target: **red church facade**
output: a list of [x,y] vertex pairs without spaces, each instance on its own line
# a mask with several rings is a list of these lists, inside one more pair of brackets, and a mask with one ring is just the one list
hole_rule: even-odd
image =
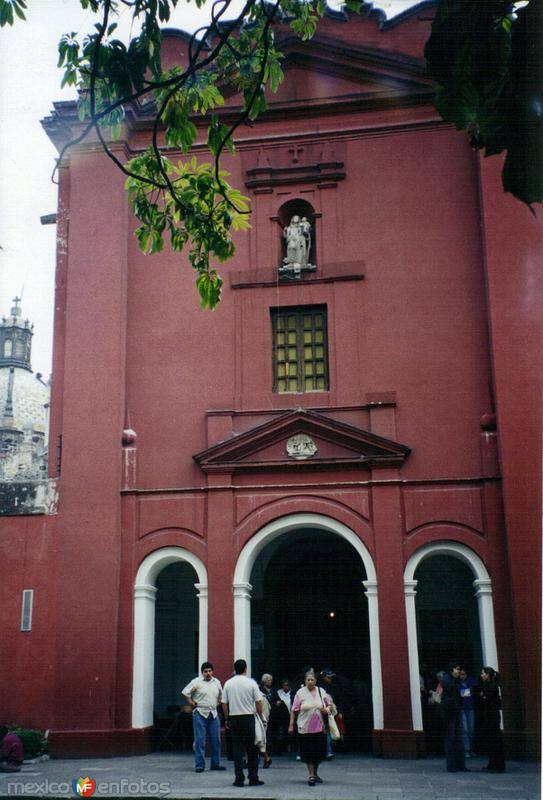
[[[236,156],[224,160],[234,183],[251,196],[251,232],[237,236],[235,258],[223,269],[224,297],[214,314],[199,310],[191,270],[174,252],[146,258],[137,248],[121,175],[94,142],[75,147],[60,169],[55,339],[51,423],[51,474],[58,479],[59,503],[55,516],[3,519],[1,544],[6,572],[5,638],[14,674],[1,704],[8,721],[51,729],[52,753],[68,755],[144,752],[150,745],[153,726],[203,659],[211,659],[221,680],[229,676],[234,658],[246,657],[255,675],[264,669],[292,677],[308,663],[333,666],[366,689],[369,745],[378,756],[417,756],[425,753],[426,710],[420,698],[419,671],[443,669],[450,657],[462,658],[475,673],[484,663],[498,668],[503,678],[505,730],[511,755],[537,754],[539,664],[540,498],[540,410],[533,365],[539,363],[537,258],[542,230],[527,210],[501,194],[498,164],[482,162],[462,136],[438,119],[421,57],[430,22],[416,10],[390,25],[377,15],[327,16],[312,43],[299,44],[279,25],[285,55],[285,82],[260,121],[239,135]],[[278,271],[285,259],[284,230],[296,214],[311,224],[310,270],[288,277]],[[150,121],[142,109],[129,116],[124,140],[114,145],[121,159],[147,145]],[[78,124],[74,105],[58,103],[44,127],[58,145]],[[19,632],[21,589],[34,588],[33,630]],[[172,31],[164,43],[170,58],[183,61],[188,38]]]

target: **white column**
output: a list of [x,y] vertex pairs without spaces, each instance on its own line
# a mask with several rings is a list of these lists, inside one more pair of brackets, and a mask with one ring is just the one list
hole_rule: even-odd
[[499,670],[495,632],[492,590],[491,581],[479,579],[473,581],[473,585],[478,604],[480,630],[483,664],[483,666],[491,666],[497,671]]
[[233,584],[234,604],[234,659],[245,659],[248,666],[248,674],[251,675],[251,600],[252,584],[245,582]]
[[208,656],[208,588],[207,584],[199,583],[194,584],[197,591],[198,604],[199,610],[199,638],[198,661],[198,667],[207,660]]
[[418,643],[416,619],[416,608],[415,604],[417,580],[405,580],[404,585],[406,616],[407,629],[410,688],[412,715],[412,724],[414,730],[423,730],[423,723],[419,676],[420,672],[418,653]]
[[153,725],[154,685],[154,649],[155,627],[155,602],[157,590],[155,586],[144,584],[135,586],[134,627],[134,649],[133,660],[134,664],[133,677],[132,727],[141,728]]
[[383,697],[382,674],[380,651],[380,638],[379,627],[378,606],[377,581],[362,581],[366,591],[368,603],[369,633],[370,641],[371,674],[372,682],[372,697],[374,729],[383,729],[384,725]]

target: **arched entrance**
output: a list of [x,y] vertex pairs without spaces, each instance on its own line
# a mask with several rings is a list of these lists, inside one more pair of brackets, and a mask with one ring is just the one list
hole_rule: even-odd
[[[295,675],[305,666],[304,659],[319,659],[313,666],[320,667],[333,660],[350,670],[356,672],[356,667],[348,666],[349,659],[360,658],[359,671],[365,671],[371,688],[374,729],[383,728],[382,685],[376,579],[373,561],[365,546],[352,530],[334,519],[317,514],[293,514],[268,524],[247,543],[240,554],[235,572],[234,593],[235,658],[244,658],[252,665],[251,637],[252,633],[256,667],[261,667],[260,650],[262,644],[270,650],[266,655],[274,659],[277,669],[296,669]],[[341,624],[352,626],[353,642],[340,654],[339,636],[334,638],[335,650],[317,637],[314,644],[303,631],[310,628],[317,629],[316,620],[304,619],[309,614],[328,614],[333,612],[342,616],[334,618]],[[304,652],[281,654],[274,641],[277,637],[277,629],[280,624],[299,626],[298,642],[303,642]],[[276,593],[289,591],[289,602],[294,600],[296,608],[287,610],[285,602],[266,602],[265,589]],[[283,562],[295,558],[296,569],[302,569],[306,599],[294,587],[299,574],[291,574]],[[353,606],[361,611],[359,619],[345,607],[346,596],[354,597],[356,580],[358,584],[359,597]],[[255,626],[252,630],[252,609],[253,581],[257,590]],[[321,565],[321,559],[331,558],[335,551],[338,563],[338,570],[329,561]],[[342,587],[341,564],[348,564],[346,579]],[[328,616],[328,631],[333,633],[334,617]],[[279,609],[266,611],[266,609],[277,605]],[[271,633],[271,642],[265,642]]]
[[[207,574],[204,564],[189,551],[179,547],[166,547],[152,553],[144,559],[138,570],[134,591],[134,629],[132,727],[139,728],[153,725],[155,704],[162,704],[172,688],[174,678],[171,674],[164,691],[164,697],[162,690],[155,692],[155,663],[156,645],[166,641],[174,642],[180,637],[162,637],[162,630],[172,612],[177,619],[184,600],[194,601],[195,595],[198,606],[198,636],[191,632],[192,640],[186,654],[193,661],[197,652],[196,664],[201,664],[207,657]],[[185,655],[178,651],[169,658],[166,668],[157,661],[163,677],[177,663],[186,661]],[[161,592],[158,600],[162,611],[167,610],[156,625],[157,592]],[[191,615],[194,620],[194,609]]]
[[[419,680],[421,657],[437,659],[444,658],[447,650],[451,650],[448,659],[437,668],[446,668],[449,658],[462,658],[468,662],[466,666],[474,669],[482,665],[476,663],[479,658],[484,663],[498,668],[490,576],[479,556],[467,546],[451,541],[430,543],[418,550],[409,560],[405,570],[405,595],[408,636],[410,680],[413,726],[414,730],[424,730]],[[449,624],[448,640],[443,633],[447,626],[447,620]],[[455,647],[460,648],[463,653],[451,652]],[[417,605],[416,598],[420,591],[421,602]]]
[[311,528],[300,528],[268,544],[256,559],[251,575],[251,655],[253,675],[258,679],[263,672],[271,672],[276,678],[276,686],[283,677],[288,677],[294,686],[300,686],[304,667],[311,666],[318,670],[331,666],[337,674],[338,692],[334,699],[341,699],[348,732],[349,749],[370,750],[373,722],[371,712],[371,671],[368,620],[368,604],[363,585],[366,575],[363,563],[353,552],[351,545],[335,534]]

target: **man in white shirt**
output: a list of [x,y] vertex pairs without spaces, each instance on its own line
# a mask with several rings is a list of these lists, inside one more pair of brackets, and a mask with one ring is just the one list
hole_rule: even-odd
[[258,779],[258,750],[255,744],[255,711],[263,721],[262,695],[255,681],[247,677],[247,664],[245,660],[239,658],[234,665],[235,675],[226,682],[223,693],[222,705],[227,725],[231,732],[235,771],[235,779],[233,786],[244,787],[245,779],[243,764],[245,753],[247,756],[249,786],[263,785],[263,781]]
[[186,697],[193,710],[193,717],[195,768],[196,773],[202,773],[205,769],[205,756],[206,734],[209,735],[211,754],[211,771],[222,771],[226,768],[220,765],[220,753],[221,749],[220,734],[220,722],[217,710],[222,698],[222,687],[220,681],[213,676],[213,665],[209,662],[204,662],[201,666],[202,677],[196,677],[182,690],[182,694]]

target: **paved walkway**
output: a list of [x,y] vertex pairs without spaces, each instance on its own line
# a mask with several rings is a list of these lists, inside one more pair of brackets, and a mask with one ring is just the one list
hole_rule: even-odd
[[325,782],[311,789],[306,783],[306,767],[295,760],[294,755],[275,758],[269,770],[260,769],[260,778],[266,782],[264,786],[236,788],[231,785],[234,777],[232,762],[224,761],[228,771],[195,774],[192,753],[157,753],[139,757],[79,760],[54,760],[25,764],[20,774],[0,774],[0,797],[75,797],[71,780],[88,777],[97,783],[92,797],[160,797],[196,800],[257,798],[261,800],[421,800],[540,800],[540,765],[509,761],[506,774],[489,774],[480,770],[485,762],[482,758],[469,759],[470,773],[449,774],[444,769],[444,760],[440,758],[414,760],[378,759],[368,755],[340,755],[322,765],[320,771]]

